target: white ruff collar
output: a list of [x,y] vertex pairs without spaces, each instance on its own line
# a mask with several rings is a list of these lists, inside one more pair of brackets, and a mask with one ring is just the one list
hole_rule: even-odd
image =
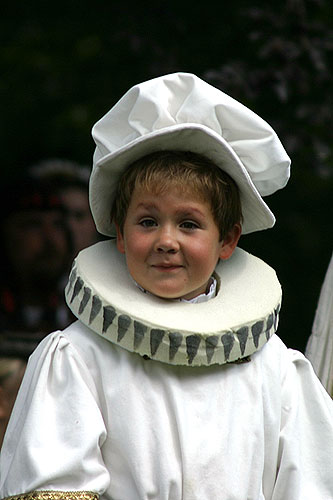
[[216,297],[207,302],[194,304],[179,301],[170,301],[147,294],[143,294],[134,284],[128,273],[124,255],[119,253],[113,240],[108,240],[96,244],[82,251],[75,260],[65,292],[67,303],[76,317],[95,332],[112,342],[128,350],[168,364],[197,366],[228,363],[248,357],[263,346],[276,331],[281,301],[281,288],[273,269],[259,259],[238,248],[230,259],[219,263],[214,273],[220,286]]

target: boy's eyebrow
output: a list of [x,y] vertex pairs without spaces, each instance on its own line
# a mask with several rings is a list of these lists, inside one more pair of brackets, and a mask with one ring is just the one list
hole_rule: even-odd
[[[180,208],[176,210],[176,214],[179,214],[183,216],[189,216],[194,214],[192,213],[195,213],[203,217],[204,215],[201,210],[196,207],[192,206],[189,207],[187,206],[183,208],[181,206]],[[157,204],[153,203],[148,203],[142,202],[138,204],[137,208],[143,208],[148,210],[153,209],[158,210]]]
[[155,204],[150,202],[149,203],[143,202],[139,202],[141,203],[138,203],[137,207],[150,208],[157,208]]
[[137,206],[136,208],[139,209],[144,209],[149,211],[150,210],[157,210],[157,206],[153,203],[150,203],[140,202]]
[[183,216],[183,217],[190,216],[194,214],[204,217],[204,214],[198,209],[194,207],[189,207],[191,208],[186,207],[185,209],[180,209],[176,211],[176,213]]

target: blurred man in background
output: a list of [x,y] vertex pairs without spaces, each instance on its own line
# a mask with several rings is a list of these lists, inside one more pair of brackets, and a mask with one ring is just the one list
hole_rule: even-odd
[[0,251],[0,266],[1,270],[0,285],[0,331],[28,332],[40,338],[57,328],[62,328],[68,324],[69,313],[63,298],[63,284],[66,279],[71,262],[72,250],[71,235],[66,223],[65,211],[61,200],[54,192],[53,187],[48,183],[25,177],[2,188],[1,199],[0,225],[2,245]]
[[0,446],[2,441],[10,414],[23,376],[28,358],[41,340],[50,332],[67,326],[72,319],[71,314],[65,303],[63,292],[72,258],[72,242],[71,233],[67,225],[65,208],[61,199],[55,192],[53,186],[46,182],[25,176],[2,186],[0,197],[0,230],[1,236],[0,259]]
[[76,257],[79,251],[97,242],[100,238],[99,232],[98,234],[90,211],[88,195],[88,183],[90,172],[90,168],[67,160],[55,159],[51,159],[42,162],[31,168],[32,175],[39,179],[45,180],[51,183],[62,201],[66,210],[67,223],[71,232],[73,245],[73,257]]

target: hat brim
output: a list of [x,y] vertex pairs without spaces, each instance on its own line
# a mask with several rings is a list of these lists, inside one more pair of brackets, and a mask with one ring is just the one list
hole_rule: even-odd
[[220,168],[233,178],[239,189],[243,215],[242,233],[245,234],[260,230],[268,229],[274,225],[275,217],[258,192],[241,160],[223,137],[219,135],[207,127],[191,123],[183,123],[164,128],[139,137],[128,143],[123,147],[117,147],[115,152],[111,152],[95,163],[92,172],[89,189],[90,195],[90,203],[97,230],[101,233],[108,236],[116,236],[115,226],[110,222],[110,213],[118,181],[121,175],[128,166],[136,160],[154,152],[168,150],[189,151],[203,155],[210,159]]

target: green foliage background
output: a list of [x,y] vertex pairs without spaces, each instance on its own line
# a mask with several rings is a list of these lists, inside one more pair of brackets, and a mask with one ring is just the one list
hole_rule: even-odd
[[0,82],[2,171],[4,180],[20,175],[32,164],[50,158],[65,158],[90,165],[94,147],[90,134],[91,126],[134,84],[161,74],[176,71],[193,72],[241,101],[259,114],[275,128],[292,159],[292,176],[287,188],[266,200],[278,219],[275,229],[243,237],[240,245],[267,261],[276,269],[284,290],[284,298],[279,333],[288,346],[303,350],[310,332],[320,289],[332,250],[332,210],[333,176],[332,153],[332,105],[331,78],[333,41],[331,4],[329,0],[294,0],[274,1],[236,0],[232,2],[157,1],[153,2],[85,1],[49,2],[41,1],[14,1],[3,5],[0,21],[0,50],[1,78]]

